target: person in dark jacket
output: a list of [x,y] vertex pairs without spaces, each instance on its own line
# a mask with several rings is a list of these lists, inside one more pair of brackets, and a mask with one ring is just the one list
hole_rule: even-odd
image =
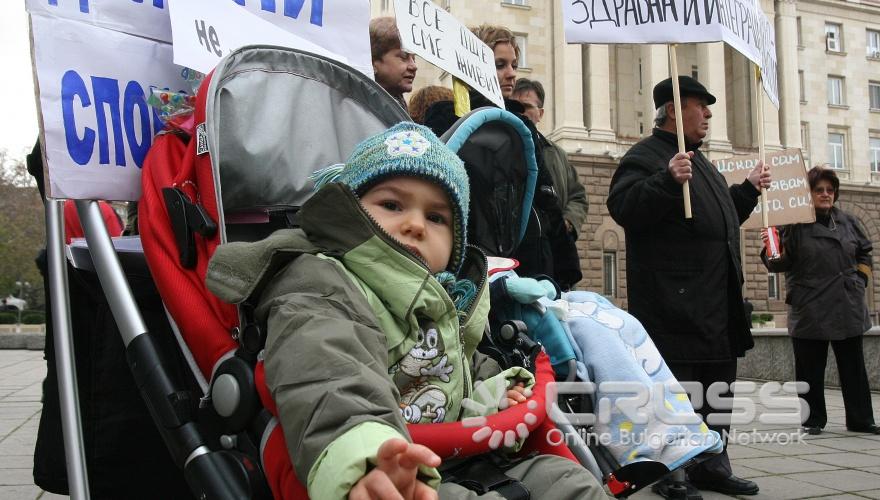
[[[576,170],[569,162],[565,151],[559,146],[538,131],[537,154],[541,155],[544,164],[551,177],[558,201],[558,205],[562,212],[564,227],[568,241],[553,248],[554,272],[567,278],[562,286],[564,290],[568,290],[581,279],[580,261],[575,244],[587,215],[588,205],[585,187],[580,181]],[[516,81],[512,99],[521,103],[525,109],[524,114],[536,125],[543,119],[544,110],[545,90],[540,82],[523,78]]]
[[[875,424],[862,344],[864,334],[871,326],[866,300],[866,288],[871,281],[872,245],[856,218],[833,206],[839,196],[839,181],[834,171],[816,166],[807,173],[816,214],[816,222],[787,226],[782,229],[782,252],[779,258],[769,260],[763,250],[761,257],[770,272],[786,272],[788,315],[788,330],[794,350],[796,380],[809,383],[809,391],[803,396],[811,409],[803,425],[809,434],[820,434],[827,421],[824,397],[824,378],[829,341],[836,357],[846,414],[846,426],[849,431],[880,434],[880,428]],[[766,231],[762,231],[762,237],[766,240]]]
[[[544,163],[553,179],[554,186],[562,209],[566,231],[576,240],[588,213],[588,203],[585,188],[580,181],[576,170],[569,162],[565,151],[555,143],[539,132],[540,143],[537,148],[543,156]],[[536,125],[543,119],[544,111],[545,89],[539,81],[523,78],[517,80],[513,94],[513,98],[525,107],[523,114],[527,117]]]
[[[538,166],[538,177],[532,211],[525,235],[512,257],[519,261],[518,274],[524,277],[551,277],[562,290],[569,289],[582,278],[579,259],[575,243],[567,233],[552,176],[544,164],[543,155],[539,154],[535,156]],[[541,137],[534,124],[525,114],[525,107],[519,102],[512,99],[520,51],[513,34],[509,29],[502,26],[484,24],[471,28],[472,32],[492,49],[495,58],[496,72],[506,109],[521,118],[531,132],[536,147],[540,149]],[[446,100],[438,102],[428,108],[425,114],[425,123],[437,136],[441,136],[460,118],[454,114],[454,102]],[[469,93],[471,109],[496,105],[472,89]]]
[[[690,77],[679,76],[682,100],[681,115],[687,152],[678,152],[671,78],[654,86],[653,97],[658,111],[653,134],[634,145],[622,159],[612,179],[607,204],[611,217],[625,229],[627,260],[628,311],[642,322],[676,378],[701,383],[705,391],[713,382],[733,383],[737,361],[753,344],[743,307],[739,228],[756,205],[760,186],[769,187],[770,175],[760,162],[742,183],[730,187],[699,149],[706,134],[712,113],[709,108],[716,100],[701,83]],[[689,479],[694,486],[730,494],[757,494],[758,485],[734,476],[726,451],[689,469]],[[689,180],[693,218],[685,219],[681,184]],[[708,414],[725,412],[704,404],[701,412],[705,418]],[[723,435],[730,425],[709,425]]]

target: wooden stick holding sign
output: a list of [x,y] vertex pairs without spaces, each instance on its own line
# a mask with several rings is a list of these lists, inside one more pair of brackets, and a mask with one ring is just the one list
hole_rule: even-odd
[[[756,64],[754,73],[755,77],[755,87],[757,108],[756,112],[757,128],[757,137],[759,148],[759,161],[765,162],[764,170],[766,167],[766,156],[764,134],[764,126],[762,80],[761,71]],[[762,218],[762,227],[767,228],[769,225],[769,208],[767,200],[766,190],[761,187],[759,187],[761,193],[760,198]]]
[[[681,105],[680,88],[678,78],[678,73],[676,51],[676,44],[670,44],[668,47],[669,54],[671,79],[673,87],[673,99],[676,118],[676,125],[679,153],[686,153],[686,148],[683,127]],[[682,191],[684,206],[685,218],[690,219],[693,217],[692,213],[689,186],[689,181],[685,180],[682,186]]]

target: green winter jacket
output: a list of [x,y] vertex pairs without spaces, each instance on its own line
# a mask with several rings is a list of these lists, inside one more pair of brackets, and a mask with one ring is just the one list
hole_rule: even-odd
[[[351,487],[368,471],[381,443],[394,436],[410,440],[405,424],[456,421],[463,417],[462,400],[473,395],[472,360],[486,325],[489,303],[486,288],[487,259],[476,249],[470,247],[461,274],[479,286],[477,296],[461,321],[449,296],[423,263],[389,236],[365,213],[354,194],[345,186],[331,183],[313,196],[298,213],[301,230],[280,230],[260,242],[220,245],[210,263],[207,278],[209,288],[220,297],[234,303],[256,296],[256,319],[267,326],[265,365],[267,383],[278,407],[279,417],[297,477],[305,480],[311,499],[346,498]],[[435,469],[424,468],[422,479],[436,487],[440,477]],[[525,370],[517,369],[497,375],[506,378],[531,379]]]

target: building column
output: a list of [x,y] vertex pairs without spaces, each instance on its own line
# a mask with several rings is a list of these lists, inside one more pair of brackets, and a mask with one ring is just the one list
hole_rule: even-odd
[[798,48],[793,41],[797,40],[797,5],[796,0],[780,0],[775,3],[776,12],[775,21],[775,27],[777,54],[780,109],[779,114],[781,142],[784,147],[802,147],[800,129],[800,97],[798,65]]
[[613,143],[616,139],[616,134],[611,125],[611,104],[609,46],[600,44],[590,44],[583,47],[584,58],[583,75],[589,75],[585,82],[584,95],[588,96],[585,108],[585,119],[590,139],[596,141]]
[[553,84],[553,117],[552,130],[548,136],[566,150],[571,151],[581,147],[580,142],[587,140],[589,136],[584,123],[584,103],[582,65],[581,44],[566,44],[561,11],[557,5],[554,9],[553,38],[553,57],[552,64]]
[[646,122],[653,128],[653,120],[656,115],[656,109],[653,102],[652,91],[655,85],[665,79],[670,77],[669,60],[668,49],[666,45],[640,45],[639,48],[641,54],[643,73],[643,88],[645,89],[642,106],[643,116],[647,118]]
[[712,117],[708,134],[704,142],[708,151],[721,153],[719,157],[729,156],[732,151],[732,146],[728,136],[727,125],[727,108],[725,51],[723,41],[714,43],[703,43],[697,44],[697,62],[701,83],[716,97],[717,103],[711,107]]
[[764,129],[764,138],[765,148],[769,150],[782,150],[782,145],[780,138],[780,115],[779,110],[773,104],[763,89],[763,85],[756,82],[760,89],[760,103],[763,107]]
[[754,83],[752,63],[739,53],[730,48],[727,53],[729,57],[731,69],[730,79],[732,83],[730,87],[731,93],[728,97],[731,104],[728,110],[728,137],[738,148],[747,147],[756,147],[754,138],[756,137],[755,129],[754,94]]

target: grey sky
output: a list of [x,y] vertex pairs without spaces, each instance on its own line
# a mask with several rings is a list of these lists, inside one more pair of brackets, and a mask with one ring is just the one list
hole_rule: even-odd
[[0,17],[0,65],[3,69],[3,76],[0,80],[0,103],[2,103],[3,117],[0,121],[0,149],[6,149],[15,157],[23,157],[26,151],[31,150],[38,133],[38,124],[32,76],[27,17],[23,0],[14,0],[8,5],[4,5],[3,13]]

